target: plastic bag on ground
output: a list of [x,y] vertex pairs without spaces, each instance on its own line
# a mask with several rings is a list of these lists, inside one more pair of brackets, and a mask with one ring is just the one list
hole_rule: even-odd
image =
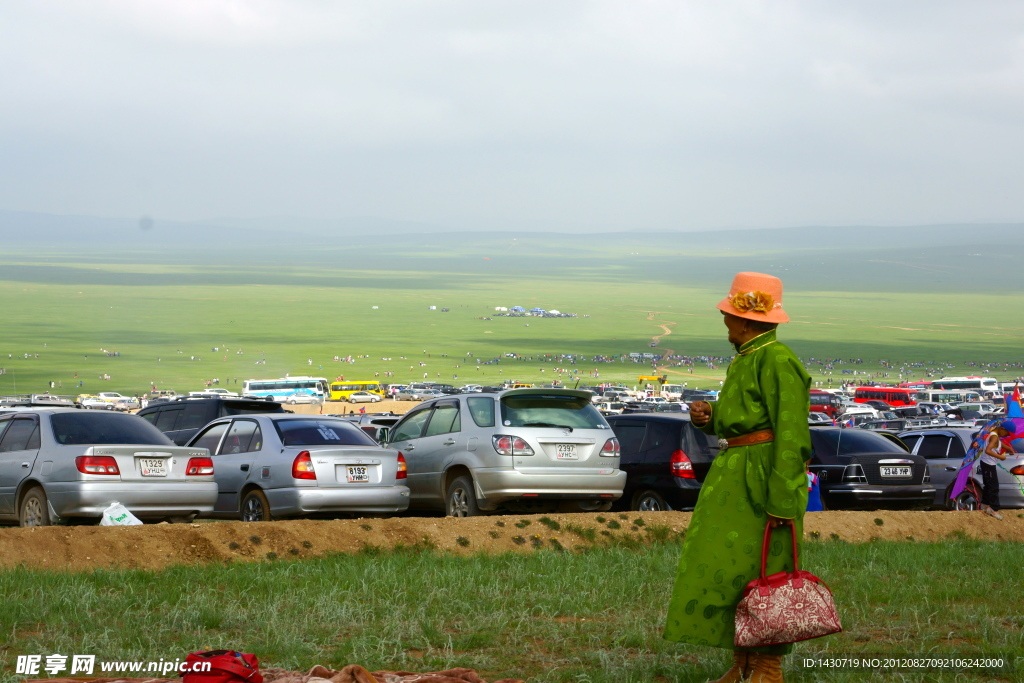
[[144,523],[134,516],[126,507],[115,501],[103,511],[100,526],[142,525]]

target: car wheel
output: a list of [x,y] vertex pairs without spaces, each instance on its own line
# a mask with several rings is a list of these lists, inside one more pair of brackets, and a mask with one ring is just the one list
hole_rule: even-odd
[[50,520],[46,496],[42,488],[38,487],[33,487],[27,492],[22,500],[19,512],[19,522],[21,527],[37,527],[50,525]]
[[453,517],[467,517],[481,515],[477,504],[471,478],[467,476],[460,476],[453,481],[448,489],[446,497],[446,515]]
[[653,512],[666,511],[669,509],[663,497],[653,490],[644,490],[634,495],[633,499],[632,510],[643,512]]
[[242,521],[249,522],[256,522],[271,521],[270,506],[264,493],[258,489],[253,489],[246,494],[242,501],[241,508],[241,515]]
[[290,399],[286,402],[290,405],[294,405],[298,402],[294,399]]
[[952,483],[945,491],[944,497],[946,508],[950,510],[967,511],[973,511],[978,510],[980,506],[977,496],[977,489],[973,482],[968,482],[968,484],[962,492],[955,498],[950,498]]

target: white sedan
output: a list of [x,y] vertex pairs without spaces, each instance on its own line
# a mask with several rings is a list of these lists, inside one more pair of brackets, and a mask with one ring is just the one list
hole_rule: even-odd
[[346,400],[350,403],[360,403],[371,402],[369,403],[379,402],[383,400],[381,396],[372,392],[362,391],[357,391],[349,395]]

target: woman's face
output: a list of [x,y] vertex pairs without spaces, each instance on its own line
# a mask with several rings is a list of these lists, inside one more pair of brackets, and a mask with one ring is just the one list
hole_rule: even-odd
[[724,323],[728,331],[728,341],[735,346],[739,346],[747,340],[747,321],[743,318],[724,312],[723,311]]

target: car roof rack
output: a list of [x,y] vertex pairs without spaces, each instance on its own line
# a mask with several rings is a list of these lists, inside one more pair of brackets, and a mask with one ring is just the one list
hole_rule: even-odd
[[41,394],[31,394],[0,397],[0,406],[5,407],[31,406],[44,407],[76,407],[75,401],[69,397],[58,396],[46,393]]

